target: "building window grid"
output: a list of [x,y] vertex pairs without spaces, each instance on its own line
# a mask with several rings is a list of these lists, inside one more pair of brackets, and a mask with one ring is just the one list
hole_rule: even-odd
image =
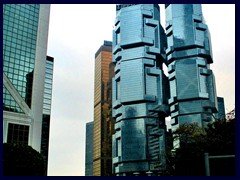
[[[37,36],[37,24],[33,23],[38,21],[38,13],[34,13],[34,16],[29,15],[30,11],[24,11],[27,9],[22,9],[25,7],[29,9],[31,7],[36,9],[39,11],[39,5],[28,6],[24,6],[16,8],[19,5],[9,5],[5,4],[4,7],[4,20],[3,37],[4,41],[3,46],[4,54],[3,59],[4,57],[4,70],[6,74],[10,80],[14,85],[14,86],[19,92],[24,99],[26,95],[27,84],[26,75],[32,72],[34,67],[35,51],[36,45],[35,41]],[[15,9],[21,9],[25,12],[20,15],[20,11]],[[27,22],[22,23],[21,19],[23,19]],[[17,82],[25,82],[23,83],[19,83]],[[33,21],[30,20],[33,19]]]
[[11,95],[7,90],[5,86],[3,86],[3,110],[6,110],[14,112],[23,113],[23,111],[16,102]]
[[44,91],[43,108],[43,112],[46,113],[50,114],[51,109],[51,105],[52,89],[53,73],[53,62],[47,61],[46,62],[45,79],[44,87]]
[[8,131],[7,142],[10,143],[22,143],[27,145],[28,144],[29,132],[29,127],[28,125],[24,125],[16,124],[9,123],[8,126]]

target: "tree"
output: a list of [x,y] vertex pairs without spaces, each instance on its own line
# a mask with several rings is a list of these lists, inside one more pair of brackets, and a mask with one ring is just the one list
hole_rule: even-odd
[[13,144],[9,143],[4,143],[3,146],[3,175],[8,176],[43,176],[45,171],[44,162],[42,155],[30,146],[22,144],[18,144],[14,143]]
[[175,175],[203,175],[204,171],[204,160],[203,158],[204,150],[206,135],[206,133],[203,128],[199,127],[198,124],[194,123],[195,124],[186,124],[180,125],[180,127],[173,132],[173,141],[179,140],[180,146],[180,147],[176,149],[175,155],[174,157],[175,171]]
[[[197,124],[186,124],[180,125],[180,127],[173,132],[172,139],[167,139],[170,141],[174,141],[179,140],[180,144],[180,148],[176,148],[175,154],[173,157],[169,147],[167,155],[167,159],[169,164],[168,172],[171,172],[171,175],[205,175],[204,157],[204,153],[207,152],[211,155],[231,155],[235,154],[235,116],[234,119],[228,120],[218,120],[204,128],[199,127]],[[234,175],[235,163],[235,159],[233,158],[231,159],[225,159],[211,160],[210,164],[211,168],[211,175]]]
[[207,145],[206,149],[209,153],[210,154],[220,155],[223,154],[235,154],[235,118],[228,121],[222,121],[218,120],[211,124],[207,124],[209,125],[205,128],[205,130],[207,134],[206,145]]
[[[206,150],[204,150],[210,154],[208,155],[235,155],[235,116],[234,118],[227,121],[217,121],[212,124],[209,124],[207,128],[206,129],[207,134],[206,145]],[[235,175],[235,158],[223,158],[219,159],[210,159],[210,163],[211,175]]]

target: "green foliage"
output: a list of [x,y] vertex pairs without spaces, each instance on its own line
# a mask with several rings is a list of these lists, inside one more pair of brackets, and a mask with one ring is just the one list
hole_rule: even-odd
[[192,124],[186,124],[180,125],[180,126],[173,134],[174,140],[179,139],[181,143],[180,144],[181,147],[184,148],[189,147],[191,145],[195,145],[197,143],[203,143],[205,142],[206,134],[205,130],[202,128],[197,125],[199,124],[194,123]]
[[[205,151],[209,153],[211,155],[235,155],[235,118],[228,121],[218,121],[214,123],[209,125],[206,129],[207,134],[206,145]],[[210,167],[211,175],[216,175],[220,176],[227,175],[235,175],[235,158],[222,158],[220,159],[210,159]]]
[[217,121],[212,124],[209,124],[207,128],[205,128],[207,135],[206,143],[207,145],[206,149],[209,154],[221,155],[224,154],[235,154],[235,118],[231,120],[227,122],[228,121]]
[[[167,155],[169,166],[168,171],[171,172],[171,175],[205,175],[204,157],[204,153],[207,152],[211,155],[231,155],[235,154],[235,118],[228,121],[216,121],[205,128],[201,128],[196,124],[186,124],[182,125],[177,129],[173,132],[172,139],[167,139],[173,142],[174,141],[180,142],[180,147],[175,150],[174,157],[169,147]],[[211,164],[212,173],[216,175],[234,175],[235,164],[234,159],[216,160],[211,160],[210,166]],[[222,172],[227,172],[225,174]],[[225,168],[222,167],[225,166]]]
[[177,129],[173,133],[173,141],[179,140],[180,146],[180,148],[177,148],[175,154],[174,158],[175,170],[176,175],[202,175],[203,172],[204,174],[204,170],[205,169],[201,168],[204,163],[202,156],[204,152],[205,141],[206,137],[206,133],[203,128],[199,127],[198,124],[183,124]]
[[44,161],[42,155],[31,147],[31,146],[20,144],[16,144],[4,143],[3,146],[3,175],[8,176],[43,176],[45,171],[44,170]]

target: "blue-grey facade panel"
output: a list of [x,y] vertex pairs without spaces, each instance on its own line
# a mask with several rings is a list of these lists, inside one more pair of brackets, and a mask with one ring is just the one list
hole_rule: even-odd
[[205,126],[213,121],[213,113],[218,112],[217,100],[214,75],[212,71],[209,67],[209,63],[213,63],[212,56],[210,35],[208,27],[205,23],[202,13],[201,6],[200,4],[169,4],[166,8],[166,22],[167,48],[166,52],[168,64],[170,91],[170,97],[169,101],[171,114],[171,121],[173,129],[176,129],[180,125],[186,123],[197,123],[201,126]]
[[121,156],[121,160],[124,161],[146,160],[146,147],[145,149],[146,142],[145,133],[146,135],[145,128],[145,124],[144,119],[136,119],[138,120],[133,119],[132,120],[128,120],[124,121],[121,122],[121,138],[122,142],[124,142],[121,147]]
[[141,4],[137,5],[117,5],[117,14],[115,22],[115,28],[113,32],[113,62],[116,64],[115,69],[115,76],[112,80],[113,90],[112,95],[112,116],[116,119],[115,128],[115,133],[113,137],[112,153],[113,157],[113,173],[116,175],[132,175],[138,173],[143,174],[149,171],[156,172],[165,167],[166,163],[163,155],[165,152],[165,117],[169,115],[168,99],[169,97],[169,87],[168,80],[162,69],[162,65],[165,61],[166,37],[163,29],[160,24],[160,14],[158,5],[148,4]]
[[[115,76],[112,80],[112,108],[112,116],[116,119],[115,129],[116,133],[113,136],[113,147],[112,151],[113,159],[113,173],[117,175],[124,175],[143,174],[150,170],[154,173],[164,168],[166,164],[166,160],[163,156],[165,149],[165,116],[171,115],[171,122],[173,130],[186,123],[196,123],[203,127],[212,122],[216,117],[225,114],[223,100],[217,97],[214,73],[210,68],[210,64],[213,63],[211,45],[211,39],[209,31],[202,14],[201,4],[165,4],[166,14],[166,35],[160,23],[160,15],[158,5],[148,4],[120,4],[116,6],[117,14],[116,12],[115,28],[113,31],[112,57],[115,64]],[[169,76],[167,78],[162,69],[163,62],[168,65]]]
[[[120,87],[120,92],[121,102],[124,103],[130,102],[133,101],[139,101],[144,100],[145,91],[144,82],[144,70],[142,60],[134,59],[135,60],[121,62],[121,69],[125,69],[122,71],[121,70]],[[136,90],[137,88],[137,92]]]
[[216,113],[214,114],[215,118],[215,119],[220,120],[224,120],[225,118],[226,113],[225,115],[225,109],[224,98],[222,97],[217,97],[218,107],[218,113]]
[[86,136],[85,153],[85,176],[93,176],[93,125],[94,127],[93,121],[91,122],[86,123]]
[[182,58],[182,57],[171,55],[172,52],[179,51],[179,52],[195,48],[198,48],[198,52],[195,53],[202,57],[205,57],[208,63],[212,63],[212,54],[211,45],[210,34],[208,30],[208,26],[205,24],[204,19],[202,15],[201,6],[200,4],[170,4],[166,9],[166,31],[168,44],[167,53],[169,63],[176,59]]

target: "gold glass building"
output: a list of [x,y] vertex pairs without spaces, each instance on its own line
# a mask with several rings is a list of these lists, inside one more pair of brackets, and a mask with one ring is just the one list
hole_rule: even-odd
[[112,135],[114,130],[113,123],[111,116],[111,105],[112,101],[111,94],[112,87],[111,86],[112,77],[114,76],[114,68],[112,62],[112,43],[108,41],[104,41],[104,43],[98,50],[95,55],[95,70],[94,93],[94,124],[93,147],[93,176],[112,176]]

